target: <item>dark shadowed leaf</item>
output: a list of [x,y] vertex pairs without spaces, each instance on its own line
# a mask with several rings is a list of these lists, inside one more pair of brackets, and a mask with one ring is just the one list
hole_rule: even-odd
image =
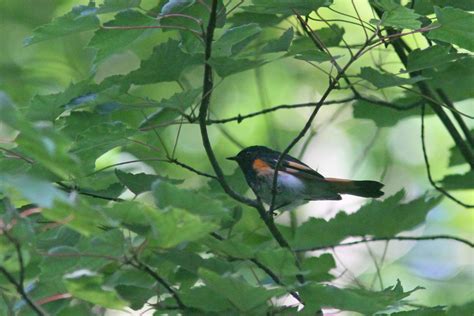
[[442,26],[428,33],[429,38],[454,44],[471,51],[474,51],[474,33],[471,31],[474,24],[474,14],[458,9],[449,7],[441,8],[436,7],[435,10],[438,21],[438,23]]
[[255,308],[266,303],[269,298],[281,295],[286,291],[282,289],[276,289],[268,290],[262,287],[254,287],[249,285],[249,284],[229,276],[221,276],[211,271],[204,269],[199,269],[199,275],[207,286],[215,293],[224,297],[241,312],[249,312]]
[[213,58],[226,57],[234,55],[236,53],[234,48],[240,43],[249,38],[253,37],[261,32],[261,28],[257,24],[253,23],[239,26],[229,29],[224,32],[220,38],[218,38],[213,46],[212,55]]
[[455,60],[462,58],[466,56],[466,54],[459,54],[456,52],[452,52],[450,47],[437,46],[432,46],[422,50],[416,49],[409,54],[408,58],[408,62],[407,71],[411,72],[440,66]]
[[157,180],[161,180],[167,182],[174,185],[179,184],[183,182],[183,180],[169,179],[169,178],[156,175],[141,173],[134,174],[130,173],[124,172],[118,169],[115,169],[115,173],[120,182],[126,186],[132,192],[137,195],[144,192],[151,190],[151,184]]
[[306,286],[301,289],[302,298],[306,301],[305,310],[309,313],[314,312],[322,307],[331,307],[346,311],[353,311],[367,315],[371,315],[375,313],[386,309],[400,300],[407,297],[412,293],[421,288],[416,288],[410,291],[404,292],[399,280],[396,285],[378,292],[361,289],[343,289],[332,286],[327,286],[313,283]]
[[186,53],[181,49],[178,41],[170,39],[168,41],[155,47],[151,56],[147,59],[141,62],[140,68],[130,73],[127,77],[132,83],[141,85],[162,82],[176,81],[179,80],[181,74],[188,66],[199,64],[203,61],[202,57],[198,55],[191,55]]
[[446,189],[447,190],[468,190],[474,188],[474,171],[470,169],[470,171],[464,174],[456,174],[445,176],[445,178],[441,181],[442,187]]
[[474,2],[470,0],[418,0],[413,2],[412,1],[414,10],[419,14],[426,15],[433,13],[435,6],[440,7],[447,7],[447,6],[461,9],[467,11],[474,11]]
[[412,78],[406,78],[400,77],[390,73],[382,73],[372,68],[368,67],[361,68],[360,77],[368,81],[376,87],[379,88],[384,88],[396,86],[406,85],[410,85],[423,80],[428,79],[421,76],[417,76]]
[[253,5],[244,7],[245,10],[250,12],[279,14],[290,15],[294,14],[296,12],[301,15],[306,15],[317,9],[321,7],[326,7],[332,4],[332,0],[268,0],[252,0]]
[[261,52],[264,53],[269,53],[276,52],[287,51],[293,39],[294,33],[293,28],[290,28],[282,34],[278,39],[275,39],[270,41],[263,47]]

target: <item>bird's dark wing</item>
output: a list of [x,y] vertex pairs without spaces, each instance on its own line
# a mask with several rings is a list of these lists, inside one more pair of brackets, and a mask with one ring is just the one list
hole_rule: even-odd
[[[302,177],[312,179],[324,179],[324,177],[316,171],[307,165],[295,158],[288,155],[285,155],[282,161],[280,166],[280,170],[289,173]],[[274,169],[278,163],[279,153],[274,154],[276,155],[267,156],[262,159]]]

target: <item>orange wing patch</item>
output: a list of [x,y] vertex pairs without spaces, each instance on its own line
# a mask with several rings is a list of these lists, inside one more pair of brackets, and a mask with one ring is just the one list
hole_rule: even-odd
[[262,174],[260,175],[266,174],[273,173],[273,169],[264,161],[260,159],[255,159],[252,165],[253,169],[258,173],[256,174]]
[[302,164],[290,161],[288,161],[287,164],[290,167],[299,170],[310,171],[314,171],[311,168]]

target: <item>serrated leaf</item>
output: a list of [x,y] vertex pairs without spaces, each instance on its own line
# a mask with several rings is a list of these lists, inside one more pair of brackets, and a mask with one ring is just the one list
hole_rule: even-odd
[[331,269],[336,268],[336,263],[332,255],[328,253],[325,253],[318,257],[308,257],[303,260],[301,267],[302,272],[306,280],[310,280],[316,282],[330,281],[334,278],[329,272]]
[[[97,49],[97,54],[95,59],[95,63],[98,63],[115,54],[123,51],[129,47],[134,42],[139,39],[142,34],[148,30],[144,29],[105,29],[101,28],[95,32],[95,33],[88,44],[88,47]],[[136,11],[132,11],[119,12],[115,17],[115,19],[104,24],[107,27],[114,27],[121,26],[126,27],[159,25],[157,20]]]
[[222,295],[236,307],[240,312],[249,312],[255,308],[266,303],[267,300],[273,297],[283,294],[286,290],[282,289],[274,289],[268,290],[262,287],[253,287],[243,282],[231,277],[223,277],[209,270],[203,269],[199,269],[199,275],[207,286],[216,294],[220,296]]
[[362,67],[361,71],[359,76],[363,79],[367,80],[377,88],[384,88],[396,86],[406,85],[410,85],[420,81],[426,80],[427,78],[420,76],[409,78],[405,78],[397,76],[393,74],[387,73],[382,73],[372,68],[368,67]]
[[474,189],[474,170],[471,170],[464,174],[458,174],[448,175],[444,177],[445,178],[441,180],[442,187],[447,190],[467,190]]
[[422,75],[431,79],[427,81],[433,89],[442,89],[452,101],[457,101],[474,98],[474,89],[472,89],[472,83],[474,79],[474,57],[466,57],[436,68],[432,68],[423,70]]
[[295,255],[287,249],[281,248],[279,249],[270,249],[256,252],[256,257],[261,263],[267,267],[281,279],[295,279],[295,276],[299,273],[299,269],[295,265],[296,259]]
[[392,27],[398,29],[417,29],[421,27],[421,21],[419,20],[420,16],[411,9],[405,7],[400,5],[399,5],[394,8],[384,12],[381,19],[381,25],[386,26]]
[[435,7],[435,11],[438,21],[441,26],[438,28],[429,32],[428,38],[438,40],[454,44],[471,51],[474,51],[474,33],[471,31],[474,24],[474,14],[458,9],[449,7],[443,8]]
[[211,64],[218,75],[223,78],[234,74],[252,69],[258,68],[267,62],[263,60],[255,60],[240,58],[212,58],[208,61]]
[[151,184],[157,180],[164,181],[174,185],[181,184],[183,180],[170,179],[162,176],[142,173],[135,174],[124,172],[118,169],[115,169],[115,173],[120,182],[136,195],[151,190]]
[[[330,57],[327,53],[314,49],[313,50],[300,53],[295,55],[295,58],[298,59],[302,60],[315,62],[320,63],[331,61],[331,55]],[[334,59],[338,59],[341,56],[334,56],[333,55]]]
[[95,29],[99,27],[100,22],[95,14],[97,9],[93,6],[86,6],[82,5],[75,7],[68,13],[63,16],[55,18],[48,24],[39,27],[34,30],[32,36],[25,39],[23,44],[27,46],[43,41],[52,39],[63,36]]
[[279,38],[270,41],[262,48],[261,52],[264,53],[269,53],[287,51],[290,46],[293,39],[294,33],[293,28],[290,28],[284,32]]
[[92,303],[101,306],[114,309],[120,309],[128,305],[128,303],[119,297],[115,290],[103,286],[104,281],[103,276],[88,270],[78,270],[65,276],[64,281],[69,293],[75,297]]
[[174,185],[163,181],[156,181],[152,186],[152,190],[156,205],[160,208],[164,209],[170,206],[184,209],[194,214],[215,219],[218,219],[224,217],[229,217],[228,211],[220,201],[213,199],[197,191],[186,190],[178,188]]
[[147,129],[153,127],[160,127],[160,124],[166,123],[171,121],[178,117],[183,113],[189,108],[196,103],[200,94],[202,94],[202,89],[191,89],[193,90],[188,90],[174,94],[173,96],[167,99],[163,99],[156,104],[160,109],[155,112],[151,114],[144,120],[140,124],[139,129]]
[[404,195],[403,191],[400,192],[382,201],[375,200],[370,203],[363,206],[356,213],[350,214],[341,211],[333,218],[328,221],[321,219],[312,218],[300,226],[297,231],[293,241],[295,249],[306,249],[318,247],[330,246],[339,243],[347,237],[361,236],[390,237],[404,231],[412,229],[424,222],[427,213],[441,201],[441,195],[430,199],[424,196],[403,204],[400,202]]
[[98,14],[102,14],[107,13],[121,11],[130,9],[135,8],[140,6],[141,0],[104,0],[104,3],[100,5],[97,11]]
[[139,85],[163,82],[178,81],[181,75],[181,74],[187,67],[199,64],[203,62],[202,56],[196,55],[191,55],[186,53],[181,49],[178,41],[170,39],[168,41],[155,47],[151,56],[147,59],[141,62],[140,68],[127,75],[127,79],[131,82]]
[[422,70],[428,68],[432,68],[440,66],[450,62],[461,58],[466,57],[466,54],[459,54],[455,52],[451,52],[451,48],[435,45],[422,50],[418,49],[413,50],[408,56],[408,60],[407,71],[411,72],[416,71]]
[[217,39],[213,46],[212,55],[213,58],[226,57],[234,55],[236,53],[234,48],[240,43],[249,38],[251,38],[261,32],[261,28],[255,23],[238,26],[227,30],[223,33],[221,37]]
[[294,11],[301,15],[306,15],[317,9],[321,7],[326,7],[330,6],[334,2],[331,0],[252,0],[253,5],[245,7],[243,9],[250,12],[264,13],[279,14],[290,15],[294,14]]
[[153,237],[148,239],[150,245],[162,248],[172,248],[183,242],[196,241],[208,235],[209,233],[218,229],[217,225],[212,223],[203,221],[202,218],[189,212],[179,209],[174,208],[170,210],[150,213],[148,215],[151,222],[151,233]]
[[[353,105],[353,117],[359,119],[367,119],[372,121],[379,127],[390,127],[396,125],[397,123],[405,118],[419,114],[419,110],[416,108],[403,110],[396,110],[385,107],[367,100],[357,100]],[[393,103],[401,106],[405,105],[410,106],[416,101],[410,98],[402,99],[404,98],[394,100]]]
[[446,6],[450,7],[457,8],[467,11],[474,11],[474,2],[470,0],[420,0],[413,2],[413,8],[417,14],[428,15],[434,12],[434,6],[442,7],[446,7]]
[[385,309],[399,301],[407,297],[412,293],[421,288],[416,288],[408,292],[404,292],[399,280],[395,286],[386,288],[382,291],[376,292],[363,289],[345,289],[313,283],[305,286],[301,289],[301,295],[306,303],[303,311],[308,313],[315,312],[323,307],[331,307],[346,311],[352,311],[367,315],[372,315],[377,312]]

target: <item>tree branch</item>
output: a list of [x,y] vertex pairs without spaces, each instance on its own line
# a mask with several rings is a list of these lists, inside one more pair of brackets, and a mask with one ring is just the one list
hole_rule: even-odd
[[367,242],[390,241],[394,240],[397,241],[421,241],[444,240],[450,240],[459,242],[464,244],[474,249],[474,243],[462,238],[454,236],[446,235],[433,235],[431,236],[422,236],[418,237],[404,236],[382,237],[363,238],[365,239],[355,241],[324,246],[318,247],[312,247],[301,249],[294,250],[298,252],[314,251],[327,249],[355,245]]

